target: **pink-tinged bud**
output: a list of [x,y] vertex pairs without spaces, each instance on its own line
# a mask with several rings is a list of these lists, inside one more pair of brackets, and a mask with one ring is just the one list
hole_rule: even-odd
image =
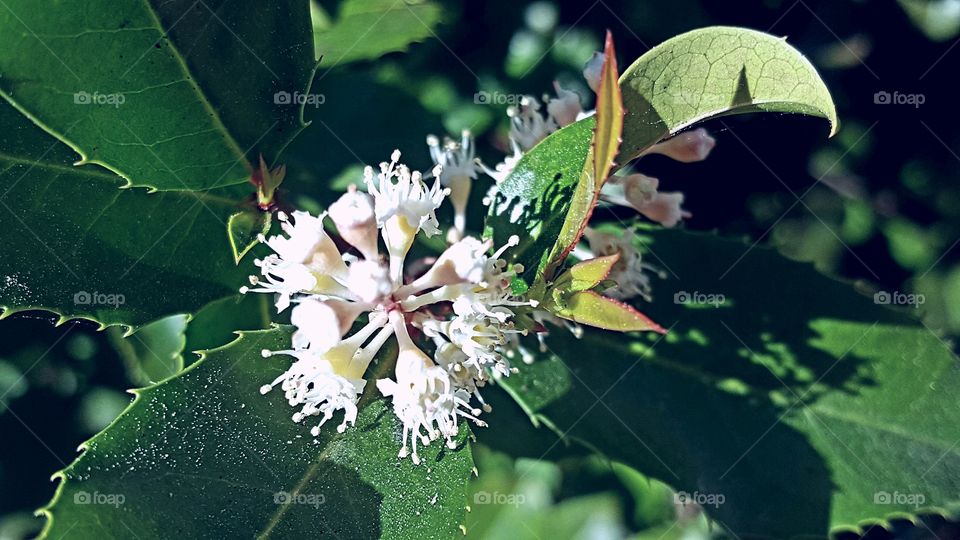
[[691,214],[681,208],[684,198],[684,194],[680,192],[657,192],[653,197],[651,201],[638,209],[639,212],[649,219],[669,228],[674,227],[680,220],[690,218]]
[[631,207],[652,221],[658,222],[666,227],[673,227],[682,219],[688,218],[692,215],[681,208],[684,198],[683,193],[679,192],[664,193],[658,191],[659,180],[639,173],[619,177],[612,177],[612,182],[608,182],[603,188],[602,197],[608,202]]
[[379,257],[377,244],[378,240],[378,230],[373,197],[366,193],[359,192],[355,186],[351,185],[348,191],[329,207],[328,213],[342,238],[361,253],[365,259],[375,261]]
[[638,210],[645,205],[650,203],[656,195],[659,182],[657,179],[638,173],[623,176],[619,181],[623,188],[624,192],[624,196],[631,205]]
[[685,132],[653,146],[645,153],[650,154],[661,154],[680,162],[687,163],[702,161],[708,157],[717,142],[703,127],[694,130]]
[[596,93],[598,90],[600,83],[602,68],[605,61],[604,55],[600,52],[594,52],[592,57],[585,65],[582,73],[590,88]]

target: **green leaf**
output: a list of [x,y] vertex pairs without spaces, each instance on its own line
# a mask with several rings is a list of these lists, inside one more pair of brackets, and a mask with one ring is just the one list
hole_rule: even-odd
[[239,208],[240,195],[235,187],[206,192],[171,192],[149,193],[141,189],[117,189],[124,183],[120,178],[95,166],[72,166],[73,153],[3,102],[0,107],[0,186],[0,285],[0,304],[4,316],[28,309],[42,309],[61,314],[61,322],[71,318],[85,318],[107,325],[139,326],[167,315],[189,313],[211,301],[236,292],[254,268],[250,265],[236,266],[225,236],[226,219]]
[[272,213],[255,209],[247,209],[231,215],[227,220],[228,238],[235,262],[239,264],[245,255],[257,245],[259,235],[265,235],[269,232],[272,221]]
[[48,518],[43,538],[95,538],[128,533],[142,539],[184,537],[246,538],[251,537],[427,538],[446,539],[454,537],[465,514],[467,484],[473,464],[464,426],[456,451],[437,443],[421,449],[422,465],[397,458],[401,425],[370,382],[355,425],[341,434],[329,423],[315,441],[306,425],[291,422],[292,411],[279,391],[262,397],[257,388],[280,374],[288,363],[279,358],[263,359],[259,350],[289,347],[290,331],[283,329],[243,334],[230,345],[215,350],[175,378],[138,391],[134,402],[111,426],[83,445],[83,455],[56,476],[62,480],[53,501],[43,512]]
[[500,184],[486,220],[485,229],[494,239],[495,245],[504,245],[513,234],[519,236],[521,243],[506,252],[512,263],[521,263],[524,267],[522,278],[529,286],[533,285],[548,263],[586,165],[595,123],[595,117],[589,117],[561,129],[545,139],[522,157],[510,175]]
[[827,119],[831,125],[831,136],[838,130],[839,122],[830,93],[811,63],[783,39],[750,29],[731,27],[710,27],[691,31],[668,40],[645,53],[624,72],[620,80],[627,114],[623,134],[622,156],[636,156],[653,144],[698,122],[718,116],[759,111],[807,114]]
[[477,461],[478,477],[471,483],[470,508],[466,523],[466,538],[489,540],[540,540],[548,538],[609,538],[622,537],[623,520],[618,499],[612,492],[572,497],[555,503],[562,476],[562,470],[553,463],[528,459],[513,460],[506,456],[480,448],[474,450]]
[[960,403],[948,389],[960,386],[957,359],[943,342],[910,316],[885,308],[845,284],[818,274],[811,265],[790,261],[773,251],[705,235],[663,230],[650,234],[645,243],[674,278],[654,282],[655,301],[644,308],[671,329],[666,336],[621,336],[588,329],[580,340],[555,327],[546,344],[562,356],[549,355],[501,382],[535,420],[705,502],[705,511],[740,537],[825,537],[829,530],[856,529],[866,523],[923,510],[942,512],[958,506],[960,466]]
[[406,50],[409,45],[435,35],[433,29],[440,21],[441,11],[440,6],[428,0],[346,0],[340,4],[337,20],[332,23],[322,17],[314,17],[313,29],[316,57],[323,57],[324,63],[334,66],[365,60],[373,60],[387,53]]
[[109,332],[112,343],[126,363],[130,378],[138,387],[157,382],[180,372],[184,366],[183,352],[186,340],[184,335],[189,317],[185,315],[172,315],[147,324],[126,337],[119,328],[110,328]]
[[58,3],[56,9],[40,9],[30,0],[8,0],[0,11],[0,94],[39,125],[79,153],[81,163],[99,163],[127,180],[128,184],[162,190],[199,190],[246,182],[259,153],[272,160],[304,126],[295,93],[307,93],[314,67],[307,0],[235,0],[114,2],[106,0],[69,0]]

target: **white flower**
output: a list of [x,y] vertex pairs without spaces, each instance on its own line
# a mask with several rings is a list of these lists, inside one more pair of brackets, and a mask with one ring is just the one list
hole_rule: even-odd
[[[467,356],[468,362],[472,363],[481,368],[490,368],[502,375],[509,375],[509,364],[500,353],[507,341],[506,334],[511,333],[517,333],[510,324],[504,323],[498,317],[490,318],[474,311],[457,316],[445,324],[444,333],[451,343],[457,347]],[[513,313],[502,307],[492,308],[512,317]]]
[[324,214],[315,217],[306,212],[296,211],[292,215],[292,222],[283,212],[278,215],[281,222],[281,228],[287,236],[277,235],[268,238],[265,242],[279,257],[285,261],[293,263],[307,263],[316,255],[327,256],[331,247],[339,258],[339,253],[324,230],[323,223]]
[[441,166],[440,182],[444,187],[451,187],[463,179],[477,179],[477,165],[475,161],[475,148],[472,135],[468,130],[462,130],[460,143],[445,137],[442,147],[438,138],[432,134],[427,137],[427,142],[433,163]]
[[[293,415],[293,422],[299,422],[310,416],[323,415],[322,421],[310,431],[314,436],[318,436],[320,426],[333,417],[337,410],[344,410],[344,420],[337,428],[341,433],[356,420],[357,412],[356,404],[366,384],[363,375],[370,362],[393,331],[393,327],[385,326],[387,319],[381,314],[374,314],[366,326],[352,336],[323,351],[312,348],[286,351],[263,351],[264,357],[282,354],[293,356],[296,360],[287,371],[268,384],[260,388],[261,394],[266,394],[279,383],[290,406],[302,406],[300,411]],[[364,347],[360,347],[375,333],[377,335]]]
[[602,74],[602,70],[605,60],[603,53],[595,51],[584,67],[582,73],[590,88],[596,93],[599,88],[600,81]]
[[434,164],[441,167],[440,184],[450,189],[450,198],[454,211],[454,227],[451,231],[452,241],[464,237],[466,226],[466,211],[472,184],[472,180],[476,179],[479,167],[475,160],[475,151],[472,136],[468,130],[463,130],[459,144],[446,137],[441,148],[439,138],[432,135],[427,136],[427,141]]
[[[321,417],[310,433],[318,437],[322,425],[343,410],[343,419],[337,429],[341,432],[356,421],[358,400],[366,385],[364,377],[373,359],[390,337],[396,333],[400,350],[394,379],[378,379],[377,388],[392,400],[394,412],[404,425],[401,456],[411,455],[418,462],[417,448],[441,437],[453,446],[461,416],[485,426],[476,416],[489,408],[478,392],[492,375],[505,376],[511,372],[503,350],[508,342],[515,344],[512,307],[532,304],[513,295],[509,284],[522,269],[501,259],[504,250],[520,242],[516,236],[489,257],[490,242],[466,237],[450,245],[419,277],[405,286],[404,260],[416,233],[436,226],[434,213],[444,194],[437,183],[428,190],[419,175],[396,163],[400,153],[394,153],[391,163],[383,163],[376,184],[370,171],[365,176],[373,199],[352,189],[330,207],[330,217],[341,236],[363,254],[363,260],[350,253],[341,253],[323,228],[324,215],[316,217],[297,211],[292,220],[280,215],[284,234],[262,240],[276,252],[257,262],[262,275],[250,279],[258,287],[243,292],[279,293],[278,310],[294,304],[291,321],[295,327],[291,350],[264,351],[264,356],[287,355],[295,359],[284,373],[260,389],[265,394],[280,385],[290,406],[298,408],[292,419],[298,423],[311,416]],[[410,338],[408,326],[417,327],[437,344],[435,361],[426,355]],[[377,229],[388,247],[389,263],[376,252]],[[370,315],[360,330],[349,332],[363,313]],[[474,397],[482,407],[474,409],[469,403]]]
[[391,163],[382,163],[375,182],[372,168],[366,167],[364,174],[368,191],[374,198],[375,212],[378,224],[383,230],[383,235],[390,258],[390,272],[395,284],[399,285],[402,279],[403,262],[416,234],[422,230],[429,236],[439,232],[438,221],[435,214],[447,192],[440,187],[440,166],[434,168],[433,175],[438,178],[429,189],[423,181],[421,173],[416,171],[412,172],[403,164],[397,165],[401,153],[396,149],[391,156]]
[[510,107],[507,111],[511,121],[510,136],[520,147],[524,151],[529,150],[548,135],[558,128],[554,126],[550,126],[546,117],[540,112],[541,104],[531,96],[523,96],[518,107]]
[[347,277],[347,267],[336,245],[323,229],[323,215],[315,217],[305,212],[293,212],[293,221],[281,212],[278,216],[282,229],[286,236],[280,235],[260,239],[276,252],[255,262],[266,281],[253,276],[250,283],[258,288],[242,287],[240,292],[262,292],[279,294],[276,305],[280,312],[289,306],[291,296],[297,292],[308,291],[318,294],[348,294],[342,282]]
[[420,460],[417,450],[418,442],[425,446],[442,437],[450,449],[455,447],[454,438],[459,432],[458,420],[461,416],[472,420],[481,426],[486,424],[475,417],[482,411],[469,406],[470,393],[455,387],[446,370],[437,365],[410,340],[403,316],[393,312],[391,317],[400,347],[395,375],[397,380],[379,379],[376,385],[383,395],[391,398],[395,414],[403,424],[401,449],[398,455],[402,458],[409,454],[416,465]]
[[518,143],[511,137],[510,143],[513,154],[504,157],[504,161],[496,165],[492,170],[481,162],[479,164],[482,170],[495,181],[495,185],[490,187],[494,193],[492,194],[488,192],[487,198],[491,198],[495,193],[496,187],[501,183],[512,173],[523,154]]
[[306,350],[289,352],[298,358],[286,372],[269,384],[260,388],[261,393],[266,394],[279,383],[290,406],[302,406],[300,410],[293,415],[293,421],[298,423],[305,418],[322,414],[322,419],[314,429],[319,435],[319,427],[332,418],[338,410],[344,410],[344,419],[337,429],[340,433],[356,421],[357,411],[356,404],[365,385],[363,379],[348,379],[335,373],[330,363],[318,353]]
[[559,128],[571,124],[576,121],[581,113],[583,112],[579,96],[576,92],[564,89],[560,87],[558,82],[554,81],[554,88],[557,94],[557,98],[548,100],[546,104],[548,115]]
[[[437,180],[432,187],[427,187],[418,171],[411,172],[405,165],[396,163],[400,157],[400,151],[394,151],[390,163],[381,163],[379,172],[375,181],[371,167],[365,169],[365,180],[369,192],[374,198],[375,214],[379,227],[386,227],[391,218],[401,218],[406,227],[415,231],[422,230],[429,236],[439,232],[438,223],[435,213],[446,194]],[[437,167],[434,176],[439,177],[441,170]]]
[[579,96],[575,92],[563,89],[555,81],[554,86],[558,96],[552,99],[545,96],[546,106],[542,108],[539,101],[531,96],[523,96],[518,107],[510,107],[507,112],[511,120],[510,138],[519,145],[521,150],[527,151],[549,135],[559,129],[576,121],[582,112]]
[[486,252],[490,248],[491,242],[482,242],[472,237],[466,237],[448,247],[440,256],[429,271],[412,283],[398,290],[398,294],[402,297],[432,288],[459,283],[480,283],[484,277],[484,272],[487,262]]
[[365,259],[374,261],[378,259],[378,228],[372,195],[357,191],[356,185],[350,185],[348,192],[344,194],[328,208],[328,212],[341,237],[360,252]]

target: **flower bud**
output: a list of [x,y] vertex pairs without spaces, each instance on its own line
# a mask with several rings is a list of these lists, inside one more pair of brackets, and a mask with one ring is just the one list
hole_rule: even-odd
[[328,212],[341,237],[360,252],[366,260],[377,260],[379,256],[377,244],[378,240],[378,228],[374,209],[373,196],[357,191],[356,186],[351,185],[348,191],[329,207]]
[[717,142],[703,127],[694,130],[681,133],[667,140],[654,145],[645,154],[661,154],[680,162],[687,163],[702,161],[708,157]]

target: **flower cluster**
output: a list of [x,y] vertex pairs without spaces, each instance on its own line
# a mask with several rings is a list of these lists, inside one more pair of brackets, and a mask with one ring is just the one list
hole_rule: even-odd
[[[431,174],[436,180],[428,187],[421,174],[399,163],[399,151],[376,172],[369,167],[365,172],[366,193],[353,187],[318,217],[299,211],[289,215],[279,214],[283,234],[261,239],[274,253],[256,261],[261,273],[240,291],[276,294],[276,307],[280,312],[292,306],[291,321],[296,328],[290,350],[263,351],[263,356],[286,355],[294,359],[288,370],[260,389],[265,395],[278,386],[291,407],[298,408],[291,419],[298,423],[315,416],[320,420],[310,431],[317,437],[320,427],[342,410],[341,433],[357,420],[357,403],[367,387],[367,371],[377,354],[392,336],[400,347],[393,378],[378,379],[374,386],[392,401],[394,412],[403,424],[401,457],[409,456],[419,464],[417,448],[441,437],[452,447],[461,417],[484,426],[478,415],[489,409],[478,392],[493,374],[508,375],[512,370],[502,348],[515,334],[512,308],[525,303],[511,295],[510,282],[521,268],[509,265],[500,257],[517,239],[490,255],[492,244],[467,236],[451,244],[421,276],[411,276],[404,263],[417,234],[435,235],[439,229],[435,211],[460,180],[456,162],[448,162],[452,176],[446,176],[439,165]],[[423,336],[433,352],[429,355],[417,342]],[[324,228],[328,217],[338,240]],[[465,142],[463,152],[472,152]]]
[[[554,84],[556,95],[538,100],[529,95],[509,111],[511,155],[491,169],[475,158],[474,139],[466,130],[457,141],[429,136],[426,141],[435,166],[427,178],[399,163],[399,150],[376,171],[369,167],[364,171],[365,192],[353,187],[318,217],[305,212],[277,213],[283,234],[261,239],[274,253],[255,261],[261,272],[241,292],[274,293],[278,312],[291,308],[291,323],[296,327],[290,350],[264,351],[264,356],[284,355],[294,358],[288,370],[260,389],[265,395],[279,386],[294,412],[293,422],[320,417],[310,432],[318,437],[321,426],[342,412],[341,433],[357,420],[359,398],[367,391],[368,368],[387,341],[395,337],[399,350],[393,377],[375,380],[375,389],[392,401],[394,412],[404,425],[400,455],[419,463],[417,448],[441,438],[452,446],[462,418],[484,426],[478,415],[490,409],[479,392],[492,377],[511,374],[510,357],[530,361],[531,355],[521,344],[513,321],[516,307],[537,305],[513,295],[510,282],[524,269],[507,263],[501,255],[519,241],[516,237],[493,253],[491,244],[466,235],[466,213],[472,183],[481,171],[496,180],[486,200],[490,200],[525,152],[557,130],[593,113],[582,109],[579,95]],[[585,242],[573,254],[581,258],[617,254],[621,256],[609,276],[617,285],[605,292],[614,298],[650,297],[649,266],[643,262],[629,230],[619,235],[586,228]],[[649,219],[670,228],[691,215],[682,209],[683,193],[659,191],[658,179],[636,173],[609,177],[600,194],[604,202],[628,206]],[[684,163],[706,159],[715,142],[703,129],[687,132],[652,146],[644,154],[662,154]],[[448,196],[454,209],[454,222],[447,235],[448,247],[438,258],[406,265],[407,256],[419,232],[429,236],[441,232],[436,211]],[[597,54],[586,64],[583,74],[592,90],[597,91],[604,56]],[[568,324],[576,334],[580,327],[535,308],[526,314],[536,323]],[[325,228],[329,217],[334,234]]]

